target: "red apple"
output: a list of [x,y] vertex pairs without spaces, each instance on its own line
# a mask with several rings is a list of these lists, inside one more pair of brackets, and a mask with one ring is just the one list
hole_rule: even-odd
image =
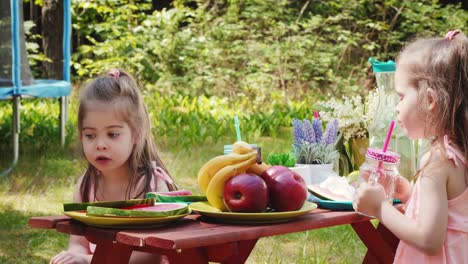
[[264,181],[261,177],[253,174],[243,173],[233,177],[225,183],[224,192],[224,202],[229,211],[234,212],[264,212],[267,206],[269,195],[266,183]]
[[304,180],[301,176],[294,172],[288,169],[280,172],[274,176],[268,186],[269,190],[269,196],[271,207],[277,211],[292,211],[299,210],[303,205],[307,197],[307,189],[306,184]]
[[269,187],[270,184],[273,178],[281,172],[286,170],[290,170],[287,167],[279,165],[275,165],[270,167],[269,168],[262,172],[262,174],[260,175],[267,185]]

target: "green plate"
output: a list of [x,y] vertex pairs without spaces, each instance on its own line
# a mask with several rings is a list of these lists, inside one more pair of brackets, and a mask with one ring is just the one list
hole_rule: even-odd
[[109,228],[134,228],[157,227],[162,226],[178,220],[182,218],[191,213],[191,208],[186,213],[179,215],[163,217],[142,217],[138,218],[134,217],[131,218],[127,217],[117,217],[95,216],[88,216],[85,212],[73,211],[62,212],[68,216],[75,220],[79,221],[87,225],[91,226]]
[[283,222],[288,221],[305,214],[312,210],[317,208],[317,205],[314,203],[306,201],[301,209],[296,211],[276,212],[252,213],[243,213],[227,212],[223,212],[216,208],[210,205],[209,202],[198,202],[190,204],[191,209],[199,214],[215,220],[221,222],[243,224],[257,224],[272,223]]

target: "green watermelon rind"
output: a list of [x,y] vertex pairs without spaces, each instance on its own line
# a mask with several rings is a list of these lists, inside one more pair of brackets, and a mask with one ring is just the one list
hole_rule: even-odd
[[89,206],[103,207],[114,208],[120,208],[127,207],[135,205],[146,204],[151,205],[155,204],[155,198],[149,198],[149,197],[145,199],[135,199],[119,201],[94,202],[74,203],[65,203],[63,204],[64,208],[64,211],[70,211],[87,210],[88,205]]
[[203,201],[207,201],[207,200],[206,196],[200,195],[192,195],[174,196],[158,194],[153,192],[148,192],[150,193],[146,193],[146,198],[155,198],[157,202],[168,203],[180,202],[187,203],[198,202]]
[[150,218],[165,217],[186,214],[189,210],[189,205],[182,203],[164,203],[164,205],[177,205],[180,207],[164,211],[156,211],[134,210],[130,210],[114,208],[99,207],[93,206],[87,206],[87,215],[92,216],[103,216],[126,217],[152,217]]

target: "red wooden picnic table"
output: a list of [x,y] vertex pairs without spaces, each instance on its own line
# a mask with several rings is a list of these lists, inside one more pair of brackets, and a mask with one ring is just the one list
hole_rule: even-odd
[[191,214],[171,224],[156,228],[132,229],[116,229],[93,227],[77,222],[66,216],[53,216],[33,217],[29,219],[29,226],[36,228],[54,229],[59,232],[83,236],[97,246],[91,263],[128,263],[132,251],[138,251],[151,252],[166,255],[171,263],[206,263],[210,262],[231,263],[245,263],[259,238],[317,229],[340,225],[350,224],[368,249],[368,251],[362,263],[392,263],[398,240],[385,226],[379,224],[377,228],[370,222],[370,218],[360,215],[353,211],[335,211],[316,209],[308,213],[288,222],[266,224],[238,225],[213,222],[197,214]]

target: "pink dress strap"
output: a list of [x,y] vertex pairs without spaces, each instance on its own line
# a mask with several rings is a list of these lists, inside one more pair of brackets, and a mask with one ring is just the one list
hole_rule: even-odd
[[446,150],[448,158],[454,161],[455,165],[458,166],[459,166],[458,160],[459,160],[465,165],[466,165],[466,161],[464,155],[456,148],[451,145],[447,135],[445,135],[444,138],[444,146]]
[[173,180],[172,179],[164,170],[157,166],[156,161],[152,161],[151,163],[153,170],[154,175],[169,184],[173,184]]

